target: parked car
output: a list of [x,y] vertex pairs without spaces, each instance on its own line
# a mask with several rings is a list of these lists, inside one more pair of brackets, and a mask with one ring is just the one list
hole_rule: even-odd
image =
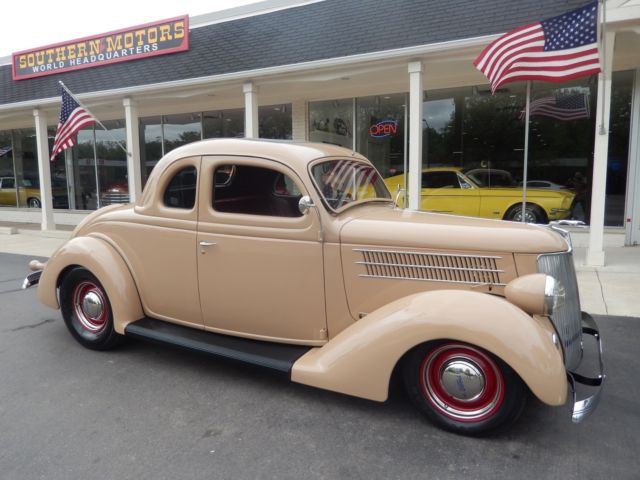
[[16,206],[16,200],[19,200],[19,206],[27,206],[33,208],[41,208],[40,193],[39,187],[33,187],[28,180],[23,181],[16,194],[16,182],[14,177],[0,177],[0,204],[5,205]]
[[[16,183],[14,177],[0,177],[0,205],[20,206],[21,207],[26,206],[30,208],[41,208],[40,188],[38,182],[28,178],[23,178],[18,189],[18,195],[16,198]],[[61,186],[57,185],[56,181],[52,179],[52,199],[54,208],[68,208],[68,199],[65,186]],[[19,204],[16,205],[16,199],[19,199]]]
[[[589,346],[599,346],[598,328],[592,318],[581,311],[569,235],[557,228],[397,209],[381,176],[367,159],[352,151],[329,145],[221,139],[197,142],[173,150],[158,162],[136,204],[106,206],[86,217],[68,240],[44,265],[33,260],[24,288],[39,282],[37,296],[46,305],[59,309],[72,336],[86,348],[102,350],[114,347],[126,336],[166,343],[271,369],[292,381],[376,401],[386,401],[393,371],[401,373],[409,396],[420,411],[442,428],[472,436],[507,428],[520,416],[529,392],[549,406],[564,405],[570,389],[573,422],[581,421],[596,408],[604,377],[600,370],[589,378],[575,373],[585,356],[592,362]],[[575,387],[583,384],[593,390],[582,396]]]
[[121,204],[128,203],[129,199],[128,184],[120,182],[116,182],[111,184],[102,192],[101,197],[101,206],[106,206],[114,204]]
[[[422,175],[421,209],[432,212],[517,221],[522,221],[522,187],[481,187],[457,167],[438,167],[424,169]],[[551,220],[562,220],[570,217],[572,203],[575,196],[573,192],[557,190],[528,188],[525,212],[525,221],[529,223],[547,223]],[[404,175],[386,178],[385,182],[391,191],[395,192],[399,189],[404,189]],[[398,199],[404,201],[403,196]]]

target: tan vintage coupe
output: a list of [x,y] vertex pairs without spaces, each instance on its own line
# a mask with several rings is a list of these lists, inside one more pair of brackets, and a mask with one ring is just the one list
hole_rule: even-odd
[[[581,312],[569,238],[558,226],[543,227],[497,220],[478,219],[398,209],[377,170],[358,153],[329,145],[224,139],[196,142],[171,151],[155,166],[141,198],[134,204],[108,206],[88,216],[45,265],[33,261],[24,287],[38,283],[38,297],[44,304],[60,309],[69,331],[83,346],[99,350],[114,347],[126,336],[151,340],[273,369],[295,382],[378,401],[386,401],[393,371],[403,376],[410,399],[437,425],[455,432],[474,435],[502,429],[516,421],[530,392],[547,405],[564,405],[570,392],[573,421],[579,422],[596,408],[603,381],[599,331],[590,316]],[[583,359],[583,343],[599,364],[591,378],[575,373]]]

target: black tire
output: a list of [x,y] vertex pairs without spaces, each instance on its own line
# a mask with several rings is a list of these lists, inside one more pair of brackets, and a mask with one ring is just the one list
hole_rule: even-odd
[[[523,411],[528,394],[528,389],[517,374],[505,363],[498,358],[480,348],[459,341],[440,341],[420,345],[408,353],[403,362],[403,375],[406,390],[412,402],[435,424],[441,428],[459,434],[478,436],[496,433],[507,428],[517,420]],[[463,377],[460,373],[461,368],[467,374]],[[456,395],[451,394],[454,389]]]
[[[548,220],[547,216],[543,209],[537,205],[528,203],[527,202],[525,210],[525,219],[526,223],[547,224]],[[504,217],[504,220],[508,220],[512,221],[521,222],[522,218],[522,204],[520,203],[509,208]]]
[[41,208],[41,203],[39,199],[34,197],[27,199],[27,204],[29,208]]
[[60,302],[62,314],[66,325],[74,338],[84,347],[95,350],[106,350],[114,347],[121,343],[123,337],[114,331],[113,316],[110,303],[105,290],[97,278],[89,271],[81,267],[77,267],[70,271],[64,278],[60,286]]

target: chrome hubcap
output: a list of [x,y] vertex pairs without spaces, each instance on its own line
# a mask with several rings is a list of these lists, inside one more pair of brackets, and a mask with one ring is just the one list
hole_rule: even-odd
[[441,369],[440,377],[440,381],[444,391],[452,397],[459,401],[473,401],[481,395],[485,386],[485,379],[479,367],[470,361],[463,359],[454,359],[445,363]]
[[91,281],[82,281],[75,288],[73,296],[73,302],[76,319],[82,329],[90,333],[96,334],[101,332],[106,326],[108,315],[108,307],[106,302],[106,298],[100,287]]
[[89,291],[84,297],[82,301],[82,309],[86,316],[94,320],[99,319],[103,311],[103,307],[102,300],[98,294],[93,291]]
[[470,345],[452,342],[440,345],[427,353],[421,365],[420,382],[426,400],[441,414],[453,420],[464,422],[477,422],[482,421],[494,415],[501,405],[504,397],[504,380],[499,369],[492,359],[482,351]]

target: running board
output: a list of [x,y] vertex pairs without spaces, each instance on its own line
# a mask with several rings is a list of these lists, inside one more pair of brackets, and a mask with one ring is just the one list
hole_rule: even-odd
[[154,342],[168,344],[194,351],[258,366],[274,370],[285,375],[290,381],[292,365],[312,347],[261,341],[214,333],[182,326],[147,317],[131,323],[125,327],[125,335]]

